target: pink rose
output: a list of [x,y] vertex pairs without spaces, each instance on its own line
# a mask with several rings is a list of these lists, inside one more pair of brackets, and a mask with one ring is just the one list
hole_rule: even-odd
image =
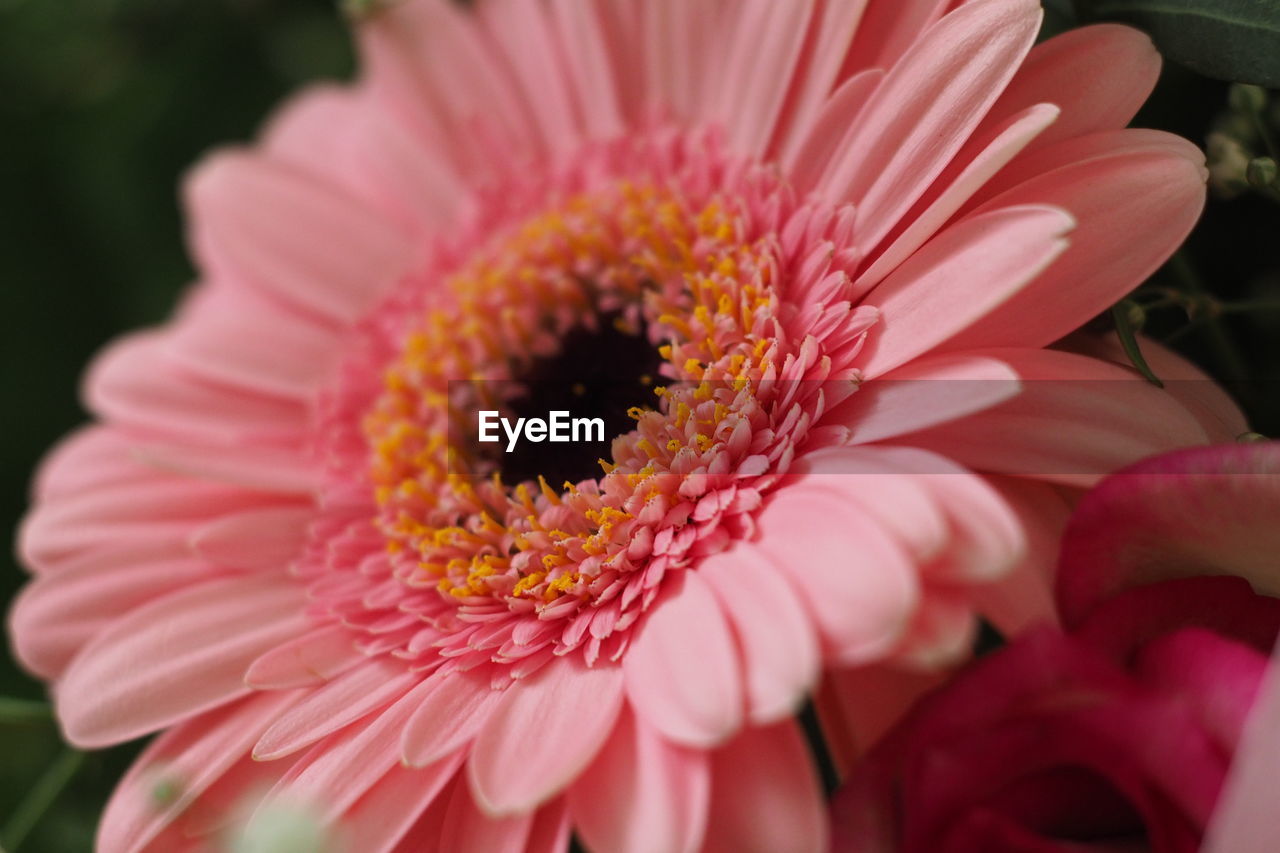
[[872,853],[992,853],[996,851],[1196,851],[1201,845],[1260,690],[1280,625],[1280,599],[1274,597],[1280,552],[1280,444],[1200,448],[1156,458],[1109,478],[1083,500],[1065,534],[1056,593],[1064,627],[1041,626],[964,670],[947,685],[924,699],[859,763],[833,805],[836,849]]

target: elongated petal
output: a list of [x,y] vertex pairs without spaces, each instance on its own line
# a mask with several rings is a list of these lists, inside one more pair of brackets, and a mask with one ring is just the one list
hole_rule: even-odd
[[404,727],[402,739],[402,758],[407,765],[416,767],[432,764],[469,742],[486,723],[502,694],[491,687],[488,678],[467,673],[448,673],[435,676],[433,682]]
[[1037,4],[1023,0],[980,0],[963,6],[929,29],[900,64],[893,67],[863,114],[862,130],[848,145],[820,188],[832,200],[850,200],[858,204],[859,242],[873,246],[924,191],[961,146],[1008,81],[1032,43],[1041,16]]
[[262,289],[283,303],[345,324],[361,317],[407,268],[411,247],[407,238],[379,221],[374,213],[338,188],[265,157],[239,154],[225,154],[209,159],[192,177],[186,192],[195,222],[195,251],[206,272]]
[[1038,103],[1054,103],[1062,109],[1062,117],[1032,146],[1037,148],[1064,139],[1097,131],[1122,128],[1129,123],[1154,86],[1160,70],[1160,58],[1148,36],[1130,27],[1105,24],[1078,28],[1050,39],[1031,50],[1018,73],[992,109],[986,121],[993,122]]
[[74,659],[59,685],[57,695],[60,716],[67,738],[80,746],[101,746],[140,736],[241,696],[248,690],[243,681],[245,669],[263,651],[307,629],[302,586],[285,577],[250,576],[216,580],[190,587],[147,604],[115,623]]
[[635,853],[655,850],[692,853],[700,848],[706,824],[710,785],[709,763],[705,752],[675,745],[627,710],[620,716],[617,728],[596,759],[570,790],[569,801],[577,832],[591,849]]
[[855,444],[871,443],[937,425],[984,410],[1016,395],[1022,389],[1016,371],[997,359],[960,353],[924,356],[859,387],[858,392],[827,414],[827,422],[844,424],[850,429],[849,442]]
[[732,632],[717,600],[696,572],[686,572],[678,590],[656,604],[624,658],[627,694],[638,714],[648,723],[679,744],[704,747],[723,741],[741,725],[744,703],[742,677]]
[[770,560],[745,544],[703,560],[697,567],[697,573],[708,585],[730,621],[740,649],[750,719],[755,724],[767,724],[796,713],[816,681],[820,665],[819,645],[802,603]]
[[146,602],[219,576],[208,564],[197,560],[154,560],[145,555],[134,561],[126,550],[122,565],[113,560],[97,560],[80,567],[42,576],[21,591],[15,601],[9,615],[14,652],[26,667],[43,676],[53,678],[60,676],[80,649],[115,621]]
[[822,795],[813,764],[801,735],[794,723],[788,721],[766,728],[747,728],[733,741],[712,753],[712,789],[707,841],[704,850],[719,853],[769,853],[780,850],[815,853],[827,849],[827,822]]
[[379,660],[357,667],[328,683],[311,691],[309,695],[277,720],[263,735],[254,747],[253,754],[257,760],[273,760],[296,752],[402,696],[420,678],[407,670],[397,661]]
[[612,731],[624,700],[623,677],[620,667],[607,665],[588,668],[571,659],[553,661],[528,679],[515,682],[503,695],[474,743],[468,765],[470,788],[482,810],[496,816],[527,811],[563,790],[592,759]]
[[1048,204],[1068,211],[1079,225],[1070,237],[1070,248],[1030,285],[945,345],[957,351],[978,346],[1044,346],[1076,329],[1121,298],[1159,266],[1181,242],[1200,214],[1205,198],[1203,165],[1174,153],[1137,151],[1074,164],[1068,164],[1030,179],[990,200],[972,215],[1014,204]]
[[97,835],[98,848],[106,850],[135,851],[145,848],[165,827],[185,810],[237,762],[244,760],[253,741],[271,721],[297,699],[296,693],[280,692],[254,695],[240,702],[195,718],[166,732],[149,744],[117,786],[106,808]]
[[355,648],[355,634],[344,625],[325,625],[278,646],[256,658],[246,671],[245,682],[256,689],[284,689],[322,684],[361,662],[367,660],[366,656]]
[[921,594],[915,568],[900,545],[862,510],[835,491],[816,486],[792,484],[771,500],[760,515],[760,547],[787,576],[803,598],[822,635],[827,652],[835,659],[850,664],[882,656],[902,638]]
[[870,293],[865,301],[881,310],[881,322],[870,334],[860,365],[867,376],[875,378],[969,329],[1033,282],[1068,247],[1064,236],[1074,228],[1074,219],[1061,209],[1043,206],[1001,208],[958,224],[935,238]]
[[[1049,350],[1007,350],[983,351],[1010,364],[1023,379],[1024,391],[1015,398],[978,414],[899,439],[903,443],[929,449],[975,470],[1041,478],[1067,484],[1090,486],[1106,474],[1158,452],[1205,443],[1208,437],[1196,417],[1167,393],[1144,380],[1130,368],[1079,355]],[[1067,421],[1075,425],[1069,432],[1056,428]]]
[[1280,552],[1280,530],[1272,521],[1280,512],[1280,444],[1270,442],[1190,449],[1141,462],[1104,481],[1081,502],[1064,536],[1058,590],[1065,620],[1074,625],[1100,601],[1122,589],[1170,578],[1225,574],[1244,576],[1261,594],[1280,596],[1280,577],[1274,556]]
[[180,439],[192,439],[219,444],[298,442],[305,425],[306,408],[296,402],[265,395],[247,394],[184,374],[167,352],[169,345],[166,333],[146,332],[131,335],[111,345],[96,361],[86,381],[84,394],[88,407],[98,415],[118,424]]

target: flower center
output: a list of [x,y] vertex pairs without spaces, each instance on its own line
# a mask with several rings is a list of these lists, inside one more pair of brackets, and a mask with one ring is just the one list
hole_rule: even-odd
[[[595,151],[563,172],[484,200],[473,228],[435,254],[425,274],[408,281],[366,324],[368,350],[352,360],[330,402],[328,455],[334,472],[328,519],[315,538],[316,596],[348,624],[368,630],[367,651],[392,650],[425,666],[516,663],[513,675],[541,656],[585,646],[586,662],[621,654],[629,627],[657,595],[664,576],[749,535],[763,495],[806,443],[826,407],[857,387],[851,361],[876,314],[852,306],[848,258],[833,240],[848,226],[829,206],[797,204],[764,168],[728,164],[705,140],[687,139],[676,145],[626,141]],[[605,421],[603,442],[480,443],[476,414],[494,411],[511,422],[560,411]]]
[[[657,532],[683,527],[694,507],[685,480],[694,473],[763,475],[768,466],[764,457],[741,472],[755,430],[769,426],[758,385],[774,368],[778,342],[770,331],[778,303],[771,284],[777,261],[769,243],[743,240],[722,203],[715,199],[695,210],[662,188],[623,183],[567,199],[500,238],[450,278],[386,374],[384,394],[364,424],[374,455],[372,476],[382,511],[378,522],[393,552],[413,554],[412,584],[431,584],[459,599],[498,597],[516,603],[595,598],[646,561],[634,544],[641,527]],[[581,445],[557,456],[536,445],[516,458],[482,452],[460,425],[477,406],[491,406],[515,417],[577,398],[608,415],[616,440],[607,456],[582,465]]]

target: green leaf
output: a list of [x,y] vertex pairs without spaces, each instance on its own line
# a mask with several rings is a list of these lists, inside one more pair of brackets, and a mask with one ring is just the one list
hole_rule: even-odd
[[1165,56],[1207,76],[1225,80],[1248,82],[1270,87],[1280,87],[1280,0],[1081,0],[1081,4],[1092,17],[1129,22],[1147,31]]

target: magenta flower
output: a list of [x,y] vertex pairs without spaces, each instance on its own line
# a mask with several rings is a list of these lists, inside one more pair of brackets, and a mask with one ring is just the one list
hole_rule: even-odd
[[[85,396],[100,422],[64,443],[42,469],[20,547],[36,575],[11,614],[15,648],[27,667],[51,681],[67,739],[94,748],[161,731],[120,786],[99,830],[103,850],[172,849],[217,832],[236,801],[265,790],[266,810],[292,799],[355,850],[562,850],[571,831],[594,850],[816,850],[826,846],[825,806],[795,714],[825,674],[879,662],[934,667],[968,651],[982,592],[1052,552],[1025,532],[1026,519],[1062,509],[1049,480],[1080,485],[1155,451],[1231,438],[1245,428],[1232,404],[1207,382],[1161,392],[1113,358],[1047,348],[1140,283],[1183,239],[1203,206],[1205,167],[1195,146],[1163,133],[1124,129],[1157,77],[1158,59],[1146,37],[1120,27],[1087,28],[1033,48],[1041,11],[1033,0],[494,2],[464,11],[443,0],[377,4],[360,24],[361,80],[305,92],[274,120],[257,147],[214,155],[187,184],[191,244],[203,278],[170,325],[120,341],[92,367]],[[630,415],[600,460],[496,455],[451,428],[451,416],[508,387],[569,389],[590,368],[637,388]],[[1172,355],[1151,352],[1166,379],[1196,375]]]
[[[1255,706],[1280,626],[1275,555],[1280,544],[1274,521],[1280,511],[1280,444],[1253,444],[1184,451],[1149,460],[1105,480],[1081,502],[1064,539],[1058,586],[1066,632],[1044,625],[964,670],[950,684],[930,695],[868,755],[833,804],[837,849],[873,853],[877,851],[1157,851],[1199,851]],[[1273,849],[1275,840],[1247,826],[1223,825],[1238,853]],[[1257,733],[1274,727],[1270,719],[1252,724]]]

